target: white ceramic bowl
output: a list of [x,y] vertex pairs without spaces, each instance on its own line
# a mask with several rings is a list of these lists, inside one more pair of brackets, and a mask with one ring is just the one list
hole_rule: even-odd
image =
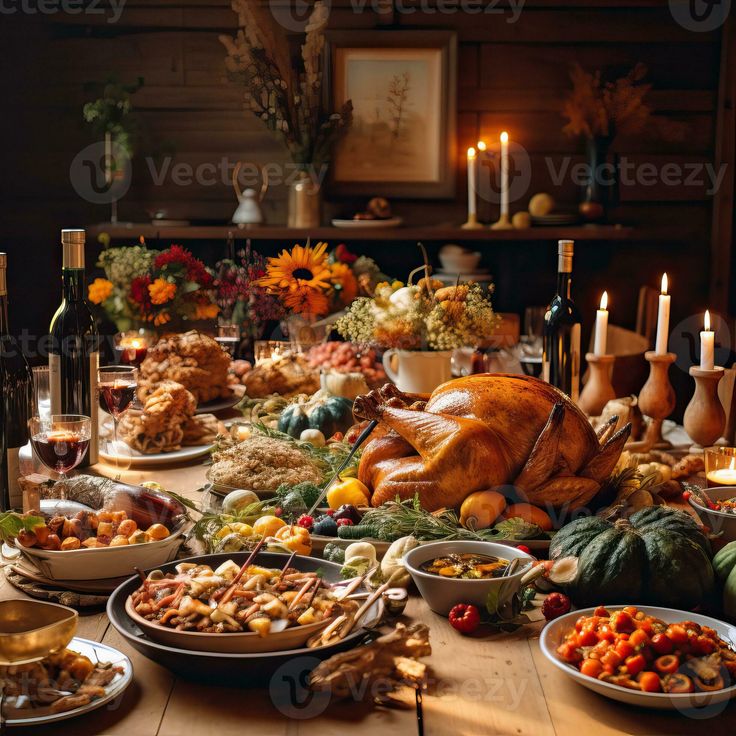
[[[708,526],[714,533],[722,534],[721,541],[728,542],[736,540],[736,514],[707,508],[700,504],[696,496],[692,495],[688,500],[691,506],[695,509],[704,525]],[[700,489],[702,493],[712,501],[723,501],[736,497],[736,485]]]
[[[460,603],[473,604],[484,610],[489,592],[494,588],[503,589],[499,599],[503,601],[518,591],[523,576],[528,570],[534,558],[517,548],[490,542],[480,541],[455,540],[422,544],[406,554],[403,559],[404,563],[420,593],[432,610],[441,615],[447,615],[453,606]],[[508,577],[472,580],[445,578],[422,571],[421,565],[437,557],[452,553],[476,553],[511,560],[519,558],[529,563],[520,567],[519,571]]]
[[[662,693],[648,693],[605,682],[583,674],[575,667],[561,660],[556,651],[567,633],[574,628],[575,621],[581,616],[592,615],[594,608],[572,611],[552,621],[545,626],[540,637],[540,647],[546,658],[566,675],[590,690],[622,703],[650,708],[685,711],[719,703],[733,698],[736,694],[736,684],[713,692],[672,694]],[[637,606],[638,610],[658,618],[668,623],[673,623],[687,620],[713,628],[721,638],[736,648],[736,627],[726,623],[703,615],[666,608]],[[605,606],[609,612],[622,609],[625,604]]]
[[448,251],[440,250],[438,256],[443,269],[448,272],[464,274],[476,273],[482,256],[481,252],[468,252],[466,251],[460,252],[452,250]]
[[26,548],[18,543],[17,548],[31,561],[46,578],[62,581],[95,580],[130,576],[136,567],[149,570],[173,559],[183,541],[184,526],[180,527],[163,540],[131,545],[52,551],[34,547]]

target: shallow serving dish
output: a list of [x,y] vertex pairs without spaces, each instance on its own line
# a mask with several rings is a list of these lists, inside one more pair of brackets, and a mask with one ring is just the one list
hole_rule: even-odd
[[169,536],[162,540],[139,544],[110,547],[86,548],[74,550],[46,550],[41,548],[17,546],[25,557],[32,562],[45,577],[55,580],[94,580],[127,576],[137,567],[144,569],[155,567],[174,559],[183,540],[184,525],[179,525]]
[[[502,602],[518,591],[523,576],[528,570],[533,560],[531,556],[515,547],[492,542],[456,540],[428,543],[414,548],[404,556],[403,561],[420,593],[432,610],[441,615],[446,615],[455,604],[462,603],[470,603],[484,609],[490,591],[495,588],[499,589],[499,601]],[[522,564],[515,574],[505,577],[482,579],[463,579],[445,578],[423,571],[421,565],[437,557],[452,553],[473,553],[498,557],[509,561],[518,558],[529,564]]]
[[[723,535],[719,538],[724,542],[736,541],[736,514],[723,511],[710,509],[700,504],[696,495],[692,494],[688,499],[690,504],[698,514],[702,522],[715,533]],[[720,487],[703,488],[699,491],[713,502],[727,500],[736,497],[736,486],[722,486]]]
[[62,649],[72,640],[77,627],[78,615],[75,610],[58,604],[27,599],[0,600],[0,664],[21,664],[36,661]]
[[[605,682],[583,674],[575,667],[566,663],[559,658],[556,651],[567,633],[573,628],[577,619],[582,616],[593,615],[594,607],[570,612],[548,623],[543,630],[540,637],[540,648],[547,659],[565,674],[588,689],[617,701],[627,704],[657,709],[677,710],[681,711],[711,705],[731,699],[736,695],[736,685],[710,692],[670,694],[666,693],[648,693]],[[713,618],[694,613],[659,607],[637,606],[638,610],[658,618],[667,623],[673,623],[687,620],[713,628],[722,639],[736,649],[736,627]],[[605,606],[609,612],[622,609],[626,604]]]
[[[137,613],[132,606],[130,597],[137,587],[140,579],[136,578],[136,584],[125,597],[123,605],[126,616],[151,640],[170,647],[191,651],[226,654],[257,654],[297,649],[305,646],[309,638],[330,623],[331,619],[304,626],[294,627],[262,637],[253,632],[219,634],[177,630],[148,621]],[[341,565],[308,557],[296,556],[291,563],[293,567],[306,572],[321,570],[325,582],[335,582],[341,579],[340,574]],[[248,552],[199,556],[161,566],[163,572],[173,571],[176,565],[182,562],[192,562],[208,565],[214,569],[229,558],[241,566],[248,557]],[[252,563],[275,569],[283,568],[290,555],[273,553],[260,553]],[[363,618],[366,627],[379,620],[383,612],[383,603],[380,597]],[[129,580],[112,595],[117,596],[122,587],[127,589]]]

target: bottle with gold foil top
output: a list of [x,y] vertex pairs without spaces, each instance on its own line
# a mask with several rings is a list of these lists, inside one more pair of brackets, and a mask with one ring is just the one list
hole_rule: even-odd
[[557,292],[545,314],[543,358],[543,378],[567,394],[576,403],[579,396],[581,353],[581,320],[579,312],[571,297],[572,267],[574,248],[574,240],[559,240],[558,245],[558,267]]
[[51,407],[51,414],[79,414],[91,417],[92,433],[88,451],[81,465],[85,466],[98,462],[98,421],[97,376],[99,364],[99,337],[94,319],[86,300],[86,287],[84,253],[85,231],[80,229],[62,230],[61,236],[63,261],[62,279],[63,287],[63,299],[52,320],[50,331],[51,335],[51,346],[49,358],[49,372]]

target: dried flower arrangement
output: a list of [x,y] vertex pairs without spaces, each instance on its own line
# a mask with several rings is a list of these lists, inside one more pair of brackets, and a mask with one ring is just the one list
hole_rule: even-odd
[[352,122],[352,103],[348,100],[339,111],[330,114],[323,110],[323,68],[324,32],[329,16],[329,6],[322,0],[317,0],[308,19],[298,64],[293,66],[288,38],[276,22],[267,5],[263,5],[257,0],[232,0],[232,8],[237,13],[240,28],[234,38],[223,35],[219,37],[228,52],[225,61],[229,77],[245,86],[246,106],[284,141],[294,162],[299,165],[319,167],[328,162],[332,146]]
[[[372,297],[359,297],[352,303],[345,316],[336,322],[336,329],[345,338],[356,343],[373,344],[383,348],[398,348],[408,350],[447,350],[468,346],[475,346],[490,338],[497,324],[497,316],[493,311],[489,293],[476,283],[458,283],[453,286],[444,286],[439,280],[431,278],[429,268],[426,264],[410,273],[407,285],[399,281],[379,283]],[[413,284],[413,276],[422,269],[425,275]]]

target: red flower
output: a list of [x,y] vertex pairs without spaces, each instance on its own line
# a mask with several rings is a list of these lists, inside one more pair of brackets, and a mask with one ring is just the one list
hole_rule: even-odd
[[191,252],[179,245],[172,245],[168,250],[161,253],[157,256],[153,263],[154,269],[161,270],[172,264],[177,264],[183,266],[186,272],[186,276],[187,280],[197,283],[204,288],[209,288],[213,284],[213,279],[202,261],[194,257]]
[[356,254],[350,252],[345,244],[341,243],[336,247],[335,252],[335,256],[339,262],[350,264],[354,263],[358,257]]
[[150,295],[147,287],[151,284],[150,276],[146,275],[144,276],[138,276],[131,281],[129,292],[130,299],[138,304],[142,306],[150,305]]

